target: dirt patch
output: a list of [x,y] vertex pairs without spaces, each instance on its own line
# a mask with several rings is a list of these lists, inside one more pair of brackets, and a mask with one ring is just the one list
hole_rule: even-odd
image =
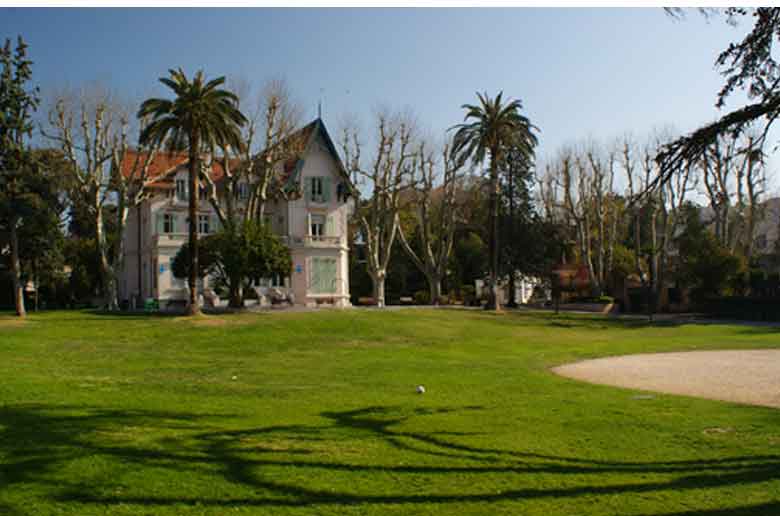
[[29,321],[19,318],[2,317],[0,320],[0,329],[7,328],[15,328],[23,326]]
[[721,427],[714,427],[708,428],[703,430],[702,433],[706,435],[715,435],[733,433],[734,429],[729,427],[725,428]]
[[239,326],[249,324],[250,322],[246,317],[230,317],[226,318],[218,316],[202,315],[191,317],[180,317],[176,318],[176,322],[184,322],[199,327],[212,327],[235,326]]
[[780,408],[780,350],[729,350],[725,351],[704,351],[631,355],[589,360],[557,367],[553,369],[556,374],[592,383],[674,394],[688,395],[709,399]]

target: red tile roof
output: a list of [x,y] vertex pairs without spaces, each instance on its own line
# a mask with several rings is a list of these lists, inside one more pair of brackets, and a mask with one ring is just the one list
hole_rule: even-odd
[[[158,152],[153,158],[148,171],[148,178],[155,178],[164,176],[174,169],[184,164],[189,160],[187,154],[177,153]],[[127,178],[140,175],[140,168],[143,166],[148,154],[144,152],[140,152],[133,150],[128,150],[125,155],[121,165],[121,171],[123,176]]]
[[[148,171],[148,179],[156,179],[154,183],[162,186],[170,182],[165,180],[169,174],[180,167],[186,166],[189,160],[188,155],[181,153],[158,152],[153,158]],[[130,150],[126,153],[121,168],[124,177],[128,178],[133,174],[135,168],[135,176],[138,177],[147,157],[147,153]],[[216,182],[222,179],[225,174],[223,166],[215,160],[212,165],[211,178]],[[239,160],[231,160],[231,168],[235,167],[239,164]]]
[[[286,145],[292,154],[284,163],[282,176],[279,181],[284,184],[290,180],[297,180],[294,176],[298,165],[306,150],[307,144],[316,130],[322,130],[333,155],[338,159],[338,155],[320,119],[317,119],[287,136],[282,144]],[[187,164],[189,158],[185,153],[158,152],[153,159],[148,172],[149,178],[155,179],[154,186],[168,186],[172,184],[168,177],[171,172]],[[135,167],[142,167],[147,153],[131,150],[126,153],[121,166],[123,176],[127,178],[131,176]],[[215,160],[212,165],[211,175],[212,181],[219,182],[225,175],[224,170],[221,164]],[[230,162],[231,168],[235,168],[240,164],[240,160],[236,159]],[[262,159],[267,151],[263,151],[253,159]],[[342,171],[347,179],[346,172]],[[135,171],[137,176],[140,171]]]

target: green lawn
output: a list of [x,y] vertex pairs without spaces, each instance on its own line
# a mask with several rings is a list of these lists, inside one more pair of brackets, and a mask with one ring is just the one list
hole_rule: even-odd
[[[780,514],[780,411],[669,395],[639,396],[633,391],[581,383],[551,375],[549,367],[584,358],[626,353],[697,349],[780,347],[780,329],[717,325],[655,326],[597,318],[523,313],[499,316],[460,310],[350,311],[337,312],[253,314],[195,319],[98,315],[85,312],[62,312],[33,315],[22,325],[0,316],[0,514],[150,514],[344,514],[683,515],[692,516]],[[426,395],[415,395],[416,384],[427,387]]]

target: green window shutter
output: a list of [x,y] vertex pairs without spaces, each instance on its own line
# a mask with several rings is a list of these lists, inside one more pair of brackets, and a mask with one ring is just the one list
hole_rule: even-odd
[[211,217],[210,228],[213,233],[217,232],[221,230],[219,217],[215,214],[212,214]]
[[329,258],[311,258],[310,285],[310,291],[314,294],[331,294],[336,292],[337,274],[337,260]]
[[309,202],[313,201],[312,200],[312,178],[308,177],[307,177],[302,180],[304,180],[305,200]]
[[316,258],[311,258],[310,263],[310,291],[313,293],[319,293],[319,260]]
[[332,215],[328,215],[326,222],[325,231],[325,235],[328,236],[337,236],[336,234],[335,223],[335,217]]
[[327,261],[329,265],[328,270],[328,277],[329,281],[328,286],[328,293],[335,293],[337,289],[337,262],[334,258]]
[[156,233],[161,235],[164,231],[164,215],[161,213],[157,213],[156,216]]
[[316,285],[315,293],[322,293],[323,289],[322,280],[322,260],[316,258],[315,265],[314,269],[316,277],[315,285]]
[[326,203],[330,202],[331,194],[331,177],[326,176],[322,178],[323,192],[323,201]]

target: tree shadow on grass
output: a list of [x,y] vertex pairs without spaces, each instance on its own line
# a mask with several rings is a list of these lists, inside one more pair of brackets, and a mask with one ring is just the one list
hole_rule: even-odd
[[747,505],[730,508],[703,510],[697,510],[669,513],[665,513],[659,516],[733,516],[780,515],[780,502],[770,502],[770,503]]
[[[658,492],[725,488],[780,480],[780,454],[653,462],[610,461],[482,446],[485,433],[444,430],[414,431],[421,419],[446,427],[446,414],[473,412],[478,421],[482,407],[419,408],[374,406],[350,410],[321,412],[321,424],[225,428],[228,419],[233,424],[241,421],[228,414],[90,409],[76,407],[8,406],[0,409],[0,500],[4,491],[23,483],[48,487],[51,501],[62,504],[135,505],[162,509],[188,505],[203,507],[270,507],[487,503],[547,499],[575,499],[582,496],[651,494]],[[250,489],[254,496],[224,496],[195,493],[164,495],[143,494],[143,485],[126,494],[112,488],[117,478],[105,479],[102,486],[78,478],[66,482],[57,478],[57,472],[73,460],[97,455],[140,472],[150,468],[166,470],[173,479],[177,475],[216,475],[219,481]],[[368,440],[374,445],[397,451],[366,460],[362,454],[349,461],[334,452],[345,439]],[[778,502],[717,511],[681,512],[674,516],[704,516],[750,514],[777,514]],[[438,491],[436,481],[446,481],[448,475],[472,478],[472,488],[464,492]],[[113,440],[104,437],[125,427],[141,428],[145,439]],[[391,474],[396,482],[381,489],[365,487],[372,476]],[[497,491],[492,483],[498,474],[514,486]],[[310,480],[327,472],[332,482],[327,489]],[[432,488],[417,488],[420,475],[430,478]],[[533,475],[545,475],[550,485],[528,482]],[[293,473],[280,478],[278,467]],[[149,440],[156,432],[160,437]]]

